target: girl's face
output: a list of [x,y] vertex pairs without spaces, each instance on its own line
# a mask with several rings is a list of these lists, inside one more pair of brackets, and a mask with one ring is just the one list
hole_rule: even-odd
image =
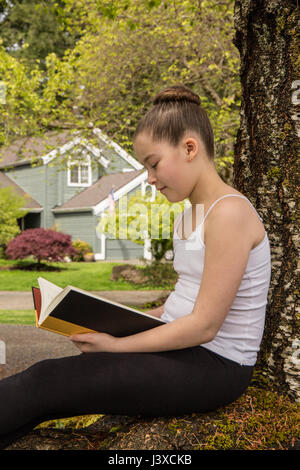
[[171,202],[178,202],[188,198],[192,191],[196,181],[195,167],[192,163],[193,158],[196,149],[192,146],[196,143],[196,139],[184,139],[175,147],[166,141],[157,142],[152,140],[151,136],[146,133],[140,133],[136,138],[134,144],[134,149],[139,161],[143,164],[148,171],[148,183],[155,186]]

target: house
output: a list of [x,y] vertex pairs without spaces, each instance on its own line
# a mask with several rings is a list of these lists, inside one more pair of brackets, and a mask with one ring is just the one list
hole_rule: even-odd
[[117,144],[111,141],[99,129],[95,129],[92,141],[70,132],[50,132],[41,137],[31,137],[19,139],[8,147],[0,149],[0,187],[12,186],[18,194],[25,196],[28,213],[20,221],[21,230],[40,227],[56,229],[72,236],[72,240],[79,239],[89,243],[92,247],[96,260],[123,260],[143,258],[150,259],[149,241],[145,240],[144,246],[125,239],[111,239],[97,233],[96,229],[99,219],[110,206],[110,194],[113,190],[115,204],[121,196],[129,196],[138,190],[144,193],[150,190],[155,198],[155,187],[147,184],[147,173],[142,165]]

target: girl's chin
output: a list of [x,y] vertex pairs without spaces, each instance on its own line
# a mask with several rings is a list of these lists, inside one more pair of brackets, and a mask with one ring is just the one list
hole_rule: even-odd
[[185,199],[180,197],[180,196],[168,193],[164,193],[164,195],[167,199],[169,202],[174,203],[180,202],[184,200]]
[[166,187],[159,191],[166,197],[168,201],[172,203],[181,202],[186,199],[187,196],[179,196],[181,195],[174,193],[176,192],[171,190],[167,187]]

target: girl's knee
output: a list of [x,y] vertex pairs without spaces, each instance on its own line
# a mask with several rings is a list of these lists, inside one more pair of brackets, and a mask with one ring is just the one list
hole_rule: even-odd
[[23,373],[23,379],[31,385],[32,391],[37,390],[41,387],[43,388],[56,377],[58,377],[58,369],[56,363],[55,365],[55,360],[51,359],[46,359],[38,362],[32,365],[27,369]]

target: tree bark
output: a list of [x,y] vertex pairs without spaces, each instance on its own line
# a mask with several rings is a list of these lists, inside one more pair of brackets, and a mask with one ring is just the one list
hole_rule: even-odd
[[278,387],[297,402],[300,397],[299,367],[300,363],[299,314],[299,270],[296,263],[299,258],[299,203],[298,164],[300,128],[300,96],[299,5],[297,0],[235,0],[235,28],[236,32],[234,43],[240,52],[241,62],[240,75],[242,88],[241,119],[235,147],[234,180],[235,186],[250,199],[257,209],[264,221],[271,245],[272,273],[267,307],[266,324],[258,365]]

